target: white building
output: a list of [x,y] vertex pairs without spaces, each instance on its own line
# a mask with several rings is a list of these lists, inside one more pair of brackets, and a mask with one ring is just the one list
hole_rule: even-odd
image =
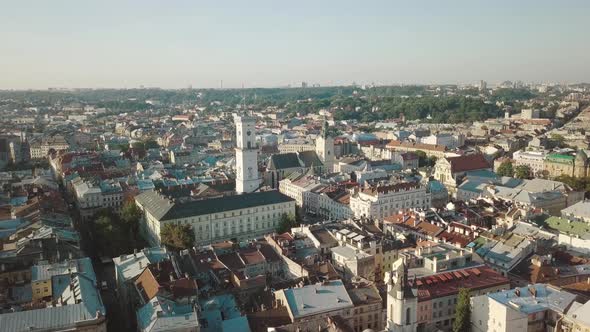
[[259,177],[258,170],[257,154],[258,152],[255,136],[255,127],[256,119],[249,117],[235,116],[235,122],[237,134],[236,146],[236,191],[239,193],[250,193],[259,188],[261,182]]
[[514,167],[522,166],[522,165],[530,167],[533,174],[540,174],[544,169],[544,162],[546,154],[544,151],[522,151],[520,150],[513,153]]
[[293,178],[287,178],[279,181],[279,191],[289,197],[295,200],[297,205],[307,210],[310,206],[309,201],[309,193],[316,188],[323,186],[321,182],[313,175],[312,171],[311,174],[306,174],[297,176]]
[[60,135],[56,135],[48,138],[45,138],[39,142],[34,142],[30,144],[30,155],[31,159],[41,159],[46,158],[49,151],[52,150],[58,151],[65,150],[69,149],[69,145],[66,141],[64,137]]
[[310,143],[306,141],[301,142],[293,141],[289,141],[278,145],[278,149],[280,153],[291,153],[307,151],[315,151],[316,147],[315,145]]
[[575,300],[576,295],[545,284],[535,284],[527,287],[523,287],[472,297],[471,302],[471,321],[472,331],[477,332],[491,331],[502,332],[552,331],[558,322]]
[[465,143],[465,135],[461,134],[456,134],[444,133],[442,134],[432,134],[432,135],[419,138],[419,143],[433,145],[441,146],[445,146],[447,149],[451,150],[464,145]]
[[404,263],[403,259],[399,259],[393,264],[391,276],[387,273],[385,282],[387,285],[387,331],[394,332],[416,332],[418,323],[418,294],[417,289],[409,286],[408,281],[408,271]]
[[339,190],[332,190],[327,186],[313,190],[310,195],[310,203],[315,203],[317,208],[312,211],[329,220],[343,220],[351,218],[353,215],[349,202],[350,197],[350,193]]
[[191,225],[194,232],[196,244],[202,245],[235,239],[240,241],[254,239],[275,231],[283,214],[295,215],[295,201],[277,191],[269,191],[252,193],[201,200],[192,200],[182,201],[169,198],[155,191],[147,191],[136,196],[136,203],[143,213],[140,230],[151,245],[156,246],[161,245],[160,229],[166,223]]
[[583,200],[576,203],[562,210],[561,214],[563,218],[574,221],[582,221],[590,224],[590,201]]
[[392,215],[396,213],[401,209],[409,209],[416,208],[427,209],[431,207],[431,196],[426,187],[418,183],[411,183],[400,183],[374,186],[358,190],[350,197],[350,206],[355,216],[360,217],[362,216],[381,219]]

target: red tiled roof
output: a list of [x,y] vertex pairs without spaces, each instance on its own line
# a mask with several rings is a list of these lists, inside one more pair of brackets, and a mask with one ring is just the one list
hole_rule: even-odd
[[487,169],[490,168],[490,164],[487,161],[482,154],[474,154],[472,155],[468,155],[453,157],[446,158],[451,165],[451,171],[452,173],[483,169]]
[[[430,299],[443,297],[458,293],[460,288],[467,288],[474,290],[489,288],[504,285],[509,286],[509,280],[500,274],[485,266],[479,266],[481,267],[458,270],[420,278],[415,280],[415,286],[418,290],[418,295],[419,301],[425,301]],[[414,282],[411,278],[409,282]]]
[[258,249],[246,249],[244,250],[240,250],[239,254],[245,263],[246,265],[253,264],[260,264],[264,262],[265,258]]

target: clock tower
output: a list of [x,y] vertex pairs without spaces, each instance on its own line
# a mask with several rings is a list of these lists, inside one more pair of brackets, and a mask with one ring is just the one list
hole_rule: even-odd
[[235,116],[236,134],[236,191],[238,194],[245,193],[250,193],[258,189],[260,183],[258,169],[257,155],[258,151],[255,138],[255,124],[256,122],[254,118],[245,116]]
[[326,173],[332,173],[334,170],[334,139],[330,136],[328,132],[329,130],[327,121],[324,121],[321,131],[320,135],[316,139],[316,152],[319,158],[322,162]]

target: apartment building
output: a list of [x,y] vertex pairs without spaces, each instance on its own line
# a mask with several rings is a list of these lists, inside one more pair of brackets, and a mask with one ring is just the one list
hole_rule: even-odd
[[536,175],[541,174],[545,170],[544,161],[547,154],[543,151],[524,151],[520,150],[513,153],[514,167],[523,166],[528,166],[531,170],[532,174]]
[[45,158],[50,150],[60,151],[69,149],[69,145],[66,141],[64,137],[60,135],[56,135],[44,138],[40,141],[30,143],[30,159],[41,159]]
[[396,213],[401,209],[409,209],[414,208],[427,209],[431,207],[431,197],[426,187],[419,183],[406,182],[401,183],[372,185],[361,189],[355,189],[350,198],[350,206],[355,217],[363,217],[383,219]]
[[555,331],[555,327],[576,299],[576,295],[545,284],[535,284],[525,287],[519,287],[498,292],[492,292],[478,296],[472,297],[471,327],[474,332],[492,331],[503,332]]

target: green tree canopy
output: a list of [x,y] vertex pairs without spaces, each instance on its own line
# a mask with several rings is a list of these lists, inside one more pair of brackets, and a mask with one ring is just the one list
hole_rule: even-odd
[[182,224],[180,225],[172,223],[165,223],[161,229],[161,240],[162,244],[175,250],[180,250],[188,248],[194,245],[195,239],[194,233],[191,226],[187,224]]
[[500,176],[513,177],[514,175],[514,171],[513,166],[511,161],[505,161],[501,163],[501,164],[498,168],[497,172],[496,173]]
[[458,300],[457,304],[454,318],[455,318],[452,329],[453,332],[467,332],[471,331],[471,324],[470,319],[471,314],[470,295],[470,290],[465,288],[461,288],[458,295]]
[[141,211],[138,207],[133,200],[129,200],[123,205],[120,216],[121,220],[127,227],[133,235],[137,234],[139,230],[139,223],[141,216]]
[[529,166],[527,165],[520,165],[515,168],[514,175],[517,178],[521,179],[525,179],[529,178],[531,174],[531,170]]
[[562,135],[554,133],[553,132],[550,136],[550,139],[555,142],[557,146],[562,148],[567,147],[567,144],[565,144],[565,137]]
[[297,227],[298,223],[294,215],[284,213],[281,217],[281,218],[277,227],[276,231],[280,234],[287,232],[289,232],[293,227]]
[[131,248],[129,239],[128,239],[126,230],[121,226],[115,215],[106,210],[97,213],[92,224],[92,237],[99,253],[106,256],[113,257],[120,255],[121,253],[128,252]]

